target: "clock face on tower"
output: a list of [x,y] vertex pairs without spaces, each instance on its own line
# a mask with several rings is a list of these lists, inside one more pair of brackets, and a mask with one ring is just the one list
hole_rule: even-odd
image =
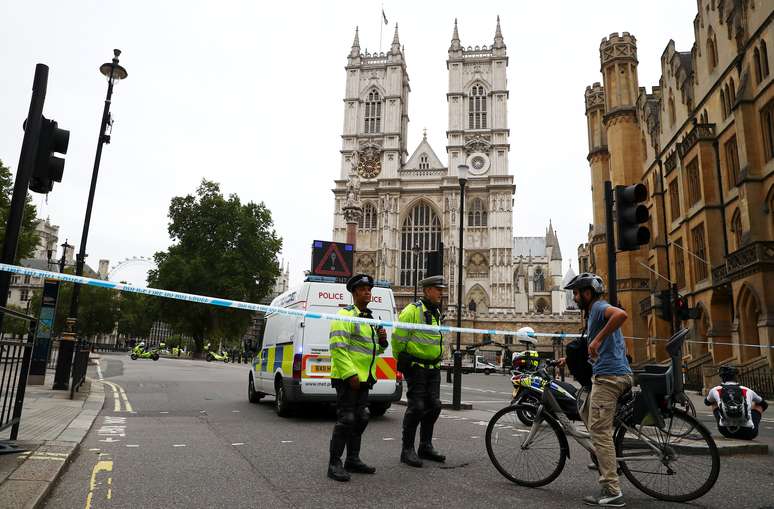
[[379,152],[372,150],[367,150],[360,154],[357,166],[357,172],[360,177],[366,179],[372,179],[378,176],[381,171],[381,160]]
[[485,173],[489,169],[490,163],[488,156],[485,154],[480,152],[476,152],[468,156],[467,162],[471,173],[475,175],[481,175]]

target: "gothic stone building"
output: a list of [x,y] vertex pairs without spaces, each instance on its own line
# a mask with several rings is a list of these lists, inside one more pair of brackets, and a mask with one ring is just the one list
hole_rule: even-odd
[[512,230],[515,187],[509,169],[508,89],[506,74],[508,58],[498,19],[493,44],[464,48],[460,42],[456,20],[447,59],[448,83],[447,165],[443,163],[424,136],[410,157],[407,148],[409,77],[397,27],[390,49],[384,53],[361,53],[357,29],[347,62],[340,172],[333,191],[335,199],[333,239],[342,242],[348,239],[348,228],[356,246],[355,269],[392,282],[399,307],[412,301],[415,279],[424,277],[428,254],[444,244],[443,273],[449,282],[447,319],[456,317],[460,190],[457,167],[465,163],[470,169],[465,192],[463,302],[464,324],[490,328],[513,328],[529,324],[539,331],[578,330],[577,312],[565,313],[566,297],[560,289],[562,262],[557,237],[552,225],[542,237],[513,237]]
[[[731,363],[753,369],[774,361],[774,199],[774,81],[769,47],[774,47],[772,24],[774,4],[764,1],[698,0],[698,12],[693,22],[695,39],[690,51],[679,51],[671,40],[661,54],[661,78],[649,93],[638,85],[636,37],[625,32],[603,39],[599,49],[603,82],[587,87],[585,95],[593,192],[594,221],[588,245],[580,246],[581,265],[606,274],[603,181],[612,180],[613,185],[644,182],[649,190],[650,228],[653,240],[639,252],[618,254],[618,273],[622,304],[631,311],[627,335],[656,338],[669,337],[672,326],[654,313],[652,294],[674,283],[691,306],[698,309],[698,317],[679,324],[692,332],[686,352],[690,367]],[[634,344],[635,360],[667,358],[663,341],[639,341]]]

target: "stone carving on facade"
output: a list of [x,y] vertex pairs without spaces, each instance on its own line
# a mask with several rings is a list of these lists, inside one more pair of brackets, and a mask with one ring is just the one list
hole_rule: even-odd
[[479,134],[471,136],[465,136],[465,151],[468,155],[474,153],[488,153],[491,148],[491,144],[488,138]]
[[357,222],[362,215],[362,203],[360,199],[360,182],[356,172],[350,174],[346,187],[346,197],[343,208],[343,212],[347,223]]

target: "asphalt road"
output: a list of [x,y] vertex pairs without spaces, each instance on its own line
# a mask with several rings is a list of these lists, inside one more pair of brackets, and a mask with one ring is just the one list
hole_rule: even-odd
[[[510,393],[510,380],[504,375],[473,375],[464,377],[463,400],[474,403],[475,410],[456,412],[444,410],[436,428],[436,447],[448,455],[447,463],[415,470],[399,463],[401,417],[405,407],[394,405],[383,418],[373,419],[364,436],[362,459],[378,468],[375,476],[354,476],[351,483],[337,483],[326,478],[325,473],[333,418],[330,412],[315,407],[283,420],[274,414],[271,397],[256,405],[247,402],[247,366],[172,359],[132,361],[126,355],[102,355],[99,373],[89,373],[105,380],[107,395],[103,409],[75,459],[49,496],[46,508],[301,507],[428,507],[442,504],[447,507],[578,507],[581,496],[596,491],[596,474],[584,468],[589,458],[575,447],[561,476],[548,487],[533,489],[516,486],[498,474],[487,457],[483,438],[490,415],[507,401]],[[720,478],[712,492],[692,504],[696,507],[764,507],[774,505],[774,463],[771,456],[723,457]],[[623,488],[629,507],[671,507],[644,495],[623,479]],[[444,399],[451,397],[451,387],[443,384]]]

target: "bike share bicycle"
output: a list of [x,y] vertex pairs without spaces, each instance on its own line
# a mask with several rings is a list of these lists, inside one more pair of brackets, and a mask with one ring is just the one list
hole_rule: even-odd
[[[688,331],[683,329],[670,338],[666,348],[671,358],[670,366],[653,365],[635,373],[640,390],[627,392],[619,399],[615,421],[614,441],[617,461],[621,471],[635,487],[652,497],[667,501],[686,502],[703,496],[713,487],[719,475],[720,457],[715,443],[705,426],[677,406],[682,391],[682,347]],[[486,432],[486,447],[490,460],[502,475],[516,484],[529,487],[548,485],[560,475],[571,452],[567,437],[571,437],[583,448],[593,454],[593,448],[588,432],[576,428],[554,395],[559,387],[544,368],[557,365],[557,361],[549,361],[537,370],[543,386],[541,404],[536,408],[522,404],[510,405],[497,412],[489,422]],[[534,423],[527,429],[519,423],[518,412],[534,412]]]

